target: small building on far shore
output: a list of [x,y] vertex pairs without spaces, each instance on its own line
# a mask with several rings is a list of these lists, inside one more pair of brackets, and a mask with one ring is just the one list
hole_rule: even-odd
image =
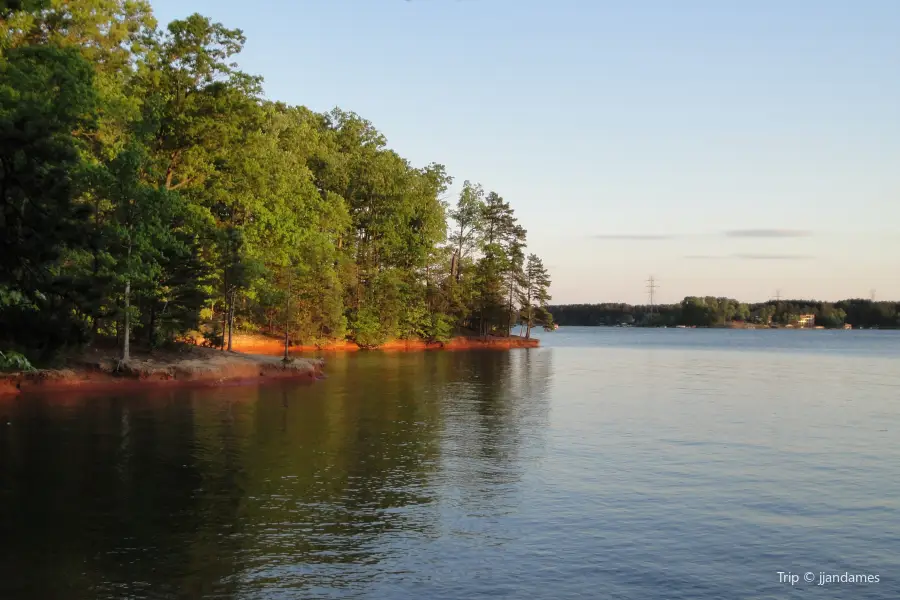
[[809,328],[814,327],[815,323],[815,314],[804,314],[800,315],[797,321],[797,326],[803,328]]
[[848,323],[846,323],[843,325],[843,329],[846,330],[852,330],[852,325]]

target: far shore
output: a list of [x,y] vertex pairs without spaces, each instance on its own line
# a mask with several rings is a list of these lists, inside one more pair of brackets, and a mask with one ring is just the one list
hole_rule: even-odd
[[609,328],[648,329],[692,329],[715,330],[777,330],[800,331],[821,331],[880,330],[896,330],[898,327],[875,327],[869,328],[857,327],[826,327],[822,326],[804,327],[788,325],[764,325],[735,322],[723,325],[703,325],[699,326],[693,325],[635,325],[629,324],[609,325],[605,324],[589,325],[564,325],[560,327],[586,327]]

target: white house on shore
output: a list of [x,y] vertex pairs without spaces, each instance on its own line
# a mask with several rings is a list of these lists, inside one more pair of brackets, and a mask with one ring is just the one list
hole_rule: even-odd
[[797,326],[803,328],[811,328],[815,326],[815,315],[811,314],[804,314],[800,315],[797,321]]

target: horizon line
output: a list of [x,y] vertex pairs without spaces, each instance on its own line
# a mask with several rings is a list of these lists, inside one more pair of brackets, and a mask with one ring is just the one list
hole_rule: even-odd
[[[689,295],[676,302],[654,302],[653,307],[679,305],[686,298],[709,298],[733,300],[747,305],[775,303],[821,303],[836,304],[844,302],[865,302],[875,304],[900,304],[900,300],[873,299],[861,297],[849,297],[836,300],[826,300],[806,298],[784,298],[780,299],[772,298],[760,301],[743,301],[736,298],[725,296],[714,296],[710,295],[694,296]],[[624,301],[602,301],[600,302],[573,302],[548,304],[547,307],[574,306],[588,306],[611,305],[617,304],[635,307],[642,306],[650,306],[650,302],[640,303],[632,303]]]

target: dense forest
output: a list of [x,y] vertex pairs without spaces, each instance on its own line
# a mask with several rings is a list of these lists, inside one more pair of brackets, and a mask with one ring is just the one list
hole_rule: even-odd
[[539,258],[526,252],[526,232],[503,197],[467,180],[458,198],[447,199],[451,178],[440,163],[415,166],[388,147],[385,136],[357,114],[336,109],[324,114],[264,99],[261,78],[239,70],[234,62],[245,41],[242,33],[197,14],[158,28],[148,3],[140,0],[21,0],[0,4],[0,350],[43,361],[63,350],[116,339],[127,361],[131,344],[153,347],[203,334],[207,345],[229,348],[234,330],[267,332],[305,345],[350,338],[365,348],[403,337],[443,340],[457,332],[507,336],[514,325],[551,326],[547,310],[549,277]]
[[844,300],[834,303],[798,300],[784,300],[750,304],[727,298],[703,297],[687,297],[681,303],[668,305],[638,306],[610,303],[549,306],[549,309],[558,325],[591,326],[606,325],[722,327],[736,325],[783,326],[795,325],[802,315],[814,315],[814,325],[827,328],[841,328],[847,325],[857,328],[900,328],[900,302],[876,302],[858,299]]

